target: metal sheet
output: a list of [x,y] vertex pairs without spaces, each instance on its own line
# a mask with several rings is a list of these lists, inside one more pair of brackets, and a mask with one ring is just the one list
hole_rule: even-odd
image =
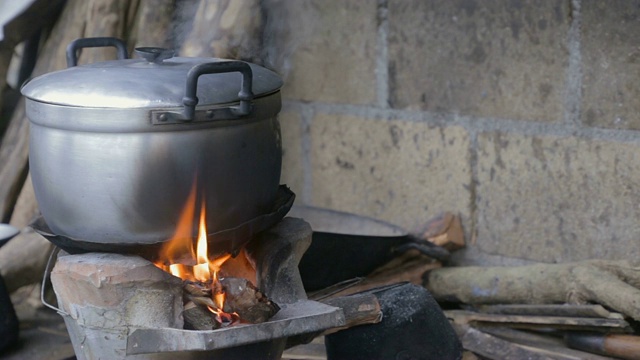
[[301,300],[295,303],[282,305],[281,310],[269,321],[261,324],[243,325],[209,331],[197,331],[167,328],[134,330],[127,339],[127,355],[144,354],[163,352],[198,351],[207,351],[238,346],[312,332],[345,325],[345,319],[342,309],[309,300]]

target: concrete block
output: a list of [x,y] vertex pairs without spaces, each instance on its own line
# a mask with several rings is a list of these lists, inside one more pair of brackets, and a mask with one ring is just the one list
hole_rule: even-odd
[[583,78],[581,116],[583,123],[589,126],[622,129],[640,129],[640,116],[638,112],[640,105],[640,87],[637,82],[640,77],[640,39],[637,35],[640,31],[640,1],[613,1],[599,0],[582,2],[581,50]]
[[[284,98],[297,100],[355,104],[373,104],[376,98],[376,82],[375,67],[377,27],[377,0],[360,0],[328,1],[314,0],[309,2],[312,7],[302,8],[288,19],[288,36],[282,37],[283,44],[275,43],[276,48],[296,46],[289,65],[282,70],[285,75]],[[298,8],[302,2],[293,1]]]
[[479,135],[477,203],[478,224],[477,245],[487,253],[546,262],[566,262],[593,258],[636,260],[640,254],[638,235],[640,231],[640,191],[640,163],[636,160],[640,145],[571,137],[529,136],[496,132]]
[[303,165],[302,161],[303,157],[302,144],[302,122],[301,117],[297,112],[284,110],[279,116],[281,128],[282,144],[283,157],[282,158],[282,170],[280,183],[288,185],[295,194],[300,198],[302,194],[304,178]]
[[468,218],[470,213],[471,193],[470,187],[471,179],[469,152],[469,138],[466,130],[458,126],[442,127],[431,127],[424,123],[384,119],[368,119],[359,117],[318,114],[313,120],[311,128],[312,153],[312,197],[313,205],[370,216],[391,222],[410,230],[421,225],[428,219],[445,210],[462,213],[463,226],[469,226]]
[[481,1],[467,0],[441,1],[407,0],[389,2],[389,24],[388,45],[390,101],[392,107],[400,109],[419,109],[437,112],[451,112],[477,116],[542,121],[557,121],[563,118],[563,96],[568,54],[565,44],[570,23],[568,1]]

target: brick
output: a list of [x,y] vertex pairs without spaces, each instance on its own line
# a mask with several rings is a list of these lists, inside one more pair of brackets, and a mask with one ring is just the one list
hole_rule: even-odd
[[469,138],[466,130],[458,126],[444,127],[431,127],[424,123],[319,114],[313,120],[311,128],[313,201],[314,205],[365,215],[388,221],[411,230],[422,225],[428,219],[445,210],[462,213],[463,220],[468,219],[470,206],[470,189]]
[[635,160],[640,149],[637,145],[571,137],[529,136],[496,132],[479,135],[477,203],[478,223],[477,243],[480,249],[488,253],[546,262],[567,262],[593,258],[608,259],[637,259],[640,254],[638,243],[640,208],[640,195],[637,190],[640,177],[640,164]]
[[279,115],[279,120],[281,125],[282,147],[283,154],[282,163],[281,183],[289,186],[293,192],[299,196],[302,195],[303,185],[303,169],[302,160],[303,156],[302,149],[302,124],[300,115],[293,111],[284,111]]
[[637,35],[640,31],[640,1],[621,1],[593,1],[583,2],[581,7],[583,16],[581,37],[583,78],[581,116],[584,124],[596,127],[623,129],[640,129],[640,116],[638,112],[640,105],[640,88],[637,84],[640,77],[640,39]]
[[[82,325],[110,328],[119,328],[131,326],[152,327],[171,327],[182,328],[182,281],[158,268],[148,261],[136,256],[101,253],[90,253],[79,255],[68,255],[59,257],[58,261],[51,274],[52,282],[59,302],[64,310],[71,314],[72,318]],[[101,316],[105,313],[109,313],[114,316]]]
[[[288,43],[274,45],[277,47],[295,47],[290,65],[283,69],[286,76],[283,96],[288,99],[334,103],[371,104],[376,100],[376,80],[375,69],[377,22],[377,0],[364,0],[328,1],[312,0],[310,8],[302,8],[295,12],[291,10],[290,27],[280,41]],[[294,1],[291,5],[299,7],[302,2]]]
[[444,1],[405,0],[389,2],[389,28],[388,41],[390,104],[393,108],[426,110],[437,112],[452,112],[477,116],[542,121],[557,121],[563,118],[563,95],[568,53],[565,46],[569,24],[569,1],[480,1],[466,0]]
[[59,306],[70,315],[63,317],[77,357],[83,359],[120,359],[129,358],[126,353],[128,335],[137,328],[158,328],[169,327],[182,329],[183,325],[182,281],[161,270],[148,261],[136,256],[101,253],[87,253],[87,254],[59,256],[51,275],[51,280],[56,293]]

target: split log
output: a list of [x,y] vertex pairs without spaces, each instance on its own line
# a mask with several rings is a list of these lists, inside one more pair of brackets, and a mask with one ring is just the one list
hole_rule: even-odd
[[38,214],[39,212],[35,196],[35,194],[30,175],[28,175],[25,181],[12,213],[10,224],[19,229],[23,229],[31,223]]
[[580,304],[593,303],[600,304],[629,316],[636,320],[640,320],[640,266],[627,261],[591,260],[587,261],[561,264],[540,264],[516,267],[467,267],[434,269],[428,273],[426,286],[437,300],[444,301],[461,302],[471,304],[546,304],[561,303]]
[[173,48],[173,39],[171,34],[172,26],[173,12],[176,6],[176,0],[139,0],[140,2],[135,19],[129,40],[129,43],[135,44],[135,47],[154,47]]
[[11,121],[4,135],[0,148],[0,222],[5,222],[9,221],[13,208],[21,190],[23,184],[27,175],[28,149],[28,122],[25,117],[24,104],[24,100],[20,100]]
[[201,56],[237,59],[248,61],[260,64],[261,43],[263,26],[262,21],[262,12],[259,0],[222,0],[218,1],[201,1],[193,19],[193,26],[184,43],[180,52],[184,56]]

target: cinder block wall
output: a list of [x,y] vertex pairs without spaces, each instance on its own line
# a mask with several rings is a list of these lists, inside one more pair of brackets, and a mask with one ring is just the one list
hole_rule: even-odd
[[298,195],[298,202],[376,217],[412,229],[445,209],[461,214],[468,241],[474,244],[459,260],[468,263],[500,264],[532,261],[563,262],[593,258],[614,259],[637,259],[640,254],[640,16],[640,1],[614,0],[517,1],[485,0],[365,0],[327,1],[315,0],[300,8],[292,32],[299,26],[312,29],[293,53],[284,91],[284,107],[281,118],[284,148],[283,182],[291,186]]

